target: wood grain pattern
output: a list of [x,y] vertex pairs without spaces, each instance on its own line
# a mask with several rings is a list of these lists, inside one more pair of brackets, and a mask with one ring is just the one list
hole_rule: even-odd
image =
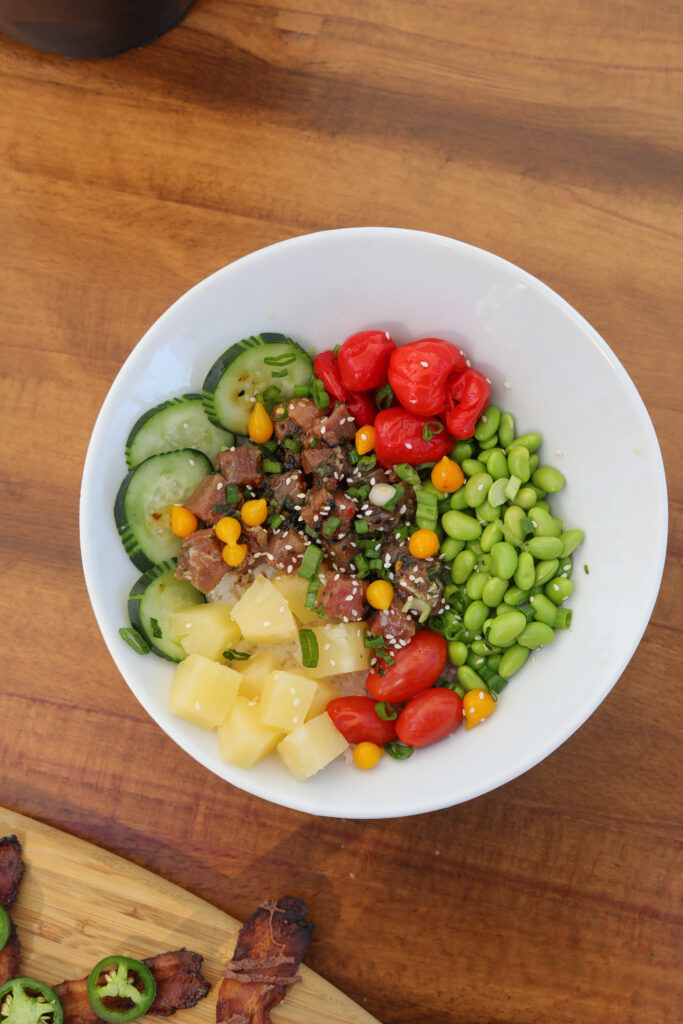
[[[510,1],[320,0],[315,4],[197,0],[182,25],[150,46],[107,61],[67,62],[0,38],[0,452],[2,587],[0,594],[0,801],[123,855],[242,920],[270,892],[288,889],[307,899],[314,919],[326,923],[307,957],[310,966],[387,1024],[679,1024],[682,991],[680,712],[683,472],[681,245],[682,121],[680,4],[639,0]],[[80,475],[90,431],[114,375],[147,326],[186,289],[218,267],[260,246],[311,230],[358,224],[396,225],[441,232],[496,252],[541,278],[579,310],[610,344],[641,392],[658,433],[667,471],[671,514],[668,562],[650,626],[618,685],[589,721],[558,751],[526,775],[468,804],[419,818],[377,822],[323,820],[266,805],[210,776],[175,747],[150,721],[119,678],[93,621],[80,569],[77,515]]]
[[[152,873],[98,847],[16,813],[0,808],[0,835],[16,835],[21,843],[26,870],[12,914],[22,946],[21,972],[52,985],[86,976],[101,958],[115,952],[141,959],[182,947],[203,955],[202,973],[211,986],[209,994],[192,1009],[180,1010],[173,1016],[177,1024],[215,1024],[217,994],[225,963],[232,958],[241,922]],[[378,1024],[377,1020],[302,963],[299,973],[301,980],[290,988],[285,999],[272,1013],[273,1024]]]

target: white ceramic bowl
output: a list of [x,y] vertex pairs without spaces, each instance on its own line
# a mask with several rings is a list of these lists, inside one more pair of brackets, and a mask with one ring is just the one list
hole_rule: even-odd
[[[573,308],[537,279],[499,257],[449,238],[409,230],[365,227],[316,233],[284,241],[239,259],[195,286],[159,318],[132,351],[113,384],[97,419],[85,462],[80,509],[81,546],[85,577],[97,621],[116,665],[141,704],[169,736],[202,765],[230,783],[268,801],[317,815],[356,818],[398,817],[454,805],[496,788],[534,766],[564,742],[600,704],[628,664],[650,618],[663,570],[667,532],[666,486],[660,450],[649,416],[631,380],[607,344]],[[113,522],[113,498],[125,473],[124,444],[130,428],[145,409],[171,396],[199,389],[212,361],[233,342],[260,331],[280,331],[318,350],[328,349],[359,329],[387,328],[398,342],[435,335],[457,342],[493,383],[493,402],[514,414],[519,431],[537,430],[543,434],[543,459],[564,471],[568,486],[553,501],[568,526],[584,528],[587,539],[575,556],[573,626],[530,660],[504,691],[494,715],[470,733],[461,728],[449,738],[401,763],[385,756],[374,771],[360,773],[341,759],[305,783],[294,782],[275,755],[248,773],[221,763],[215,737],[168,713],[168,696],[172,665],[151,655],[139,657],[119,638],[118,629],[127,623],[126,595],[139,574],[125,554]]]

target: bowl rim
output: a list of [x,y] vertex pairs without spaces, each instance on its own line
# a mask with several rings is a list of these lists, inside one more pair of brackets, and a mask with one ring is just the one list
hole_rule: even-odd
[[[110,385],[98,412],[88,444],[82,474],[79,507],[79,535],[82,566],[87,590],[95,619],[108,651],[127,686],[155,723],[187,755],[223,781],[270,803],[316,816],[368,820],[403,817],[432,812],[461,804],[499,788],[524,774],[560,748],[594,712],[614,687],[630,662],[649,624],[661,586],[668,544],[668,500],[665,468],[657,435],[649,413],[633,381],[612,349],[590,323],[566,300],[540,279],[507,259],[475,245],[441,234],[409,228],[364,225],[320,230],[289,237],[249,252],[224,265],[190,287],[156,318],[130,350]],[[107,617],[99,598],[87,534],[87,506],[96,457],[107,412],[115,403],[122,378],[133,355],[154,345],[156,337],[196,293],[234,271],[278,250],[290,250],[340,238],[364,236],[376,238],[423,240],[467,252],[476,258],[506,269],[548,299],[586,334],[607,360],[642,416],[652,447],[653,468],[657,476],[658,544],[647,600],[643,599],[642,626],[626,644],[618,667],[596,691],[592,701],[582,705],[581,709],[547,745],[542,745],[526,758],[520,758],[510,770],[502,771],[487,784],[473,784],[457,799],[426,794],[419,809],[412,806],[386,813],[377,808],[359,809],[353,802],[325,811],[320,810],[317,802],[307,799],[306,785],[299,785],[294,799],[277,798],[250,773],[243,773],[244,783],[221,774],[203,750],[173,734],[158,720],[143,688],[127,679],[113,643],[104,628]]]

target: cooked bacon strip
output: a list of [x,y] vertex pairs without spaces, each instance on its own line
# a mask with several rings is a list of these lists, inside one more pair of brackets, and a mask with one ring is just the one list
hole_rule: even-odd
[[20,973],[20,961],[21,947],[14,924],[12,922],[10,936],[4,947],[0,952],[0,986],[12,978],[17,977]]
[[24,865],[21,852],[21,846],[16,836],[0,838],[0,904],[7,910],[15,900],[20,885],[24,870]]
[[298,898],[283,897],[276,900],[266,900],[244,924],[240,931],[233,958],[227,962],[219,991],[216,1012],[217,1024],[271,1024],[270,1010],[284,999],[288,986],[301,980],[296,973],[308,947],[314,928],[313,923],[305,921],[308,906]]
[[[172,1015],[177,1010],[192,1007],[208,993],[210,986],[200,971],[203,958],[200,954],[183,949],[176,951],[163,953],[142,961],[150,970],[156,982],[156,995],[148,1013],[163,1016]],[[101,1024],[100,1019],[90,1005],[87,992],[87,978],[67,981],[53,987],[63,1004],[65,1024]]]

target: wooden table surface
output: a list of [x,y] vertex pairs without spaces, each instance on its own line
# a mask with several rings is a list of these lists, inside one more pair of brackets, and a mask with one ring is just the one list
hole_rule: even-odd
[[[637,1024],[681,1020],[680,838],[681,512],[681,159],[681,15],[675,3],[568,0],[416,3],[412,0],[275,4],[197,0],[182,24],[152,45],[108,60],[67,61],[0,38],[0,288],[2,517],[0,803],[97,843],[151,869],[242,919],[268,893],[304,896],[319,927],[306,962],[387,1024]],[[480,246],[519,264],[566,297],[605,338],[636,383],[658,432],[668,476],[671,522],[668,563],[651,623],[623,677],[593,716],[561,749],[521,778],[467,804],[420,817],[371,822],[316,818],[266,804],[218,780],[182,753],[149,719],[120,678],[98,632],[83,582],[78,541],[78,496],[86,445],[101,403],[123,360],[154,319],[193,283],[252,249],[312,230],[359,224],[395,225],[439,232]]]

